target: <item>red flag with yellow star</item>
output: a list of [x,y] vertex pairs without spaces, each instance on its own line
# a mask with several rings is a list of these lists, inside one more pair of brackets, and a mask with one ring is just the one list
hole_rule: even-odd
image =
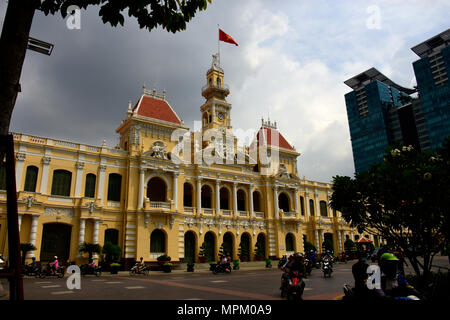
[[224,32],[220,29],[219,30],[219,40],[222,41],[229,43],[234,44],[237,46],[238,46],[237,42],[229,35]]

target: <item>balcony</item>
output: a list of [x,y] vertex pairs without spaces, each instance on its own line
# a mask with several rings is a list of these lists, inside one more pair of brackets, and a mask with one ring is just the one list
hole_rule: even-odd
[[262,212],[254,212],[256,218],[263,218],[264,217],[264,213]]
[[202,87],[202,96],[206,97],[205,98],[211,94],[211,92],[218,91],[225,95],[225,96],[229,94],[230,90],[228,85],[224,84],[216,85],[218,84],[208,84]]
[[150,201],[150,208],[153,209],[170,209],[171,207],[170,202],[152,201]]
[[248,212],[246,211],[238,211],[238,216],[243,217],[247,217],[248,216]]
[[203,208],[203,214],[208,215],[213,215],[214,211],[214,209],[208,208]]
[[225,216],[231,216],[232,214],[232,210],[221,210],[221,214]]
[[195,212],[195,208],[191,207],[184,207],[184,212],[187,213],[193,213]]

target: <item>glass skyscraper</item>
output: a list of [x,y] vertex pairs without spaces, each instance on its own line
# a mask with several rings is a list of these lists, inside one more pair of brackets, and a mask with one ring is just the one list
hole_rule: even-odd
[[400,115],[398,111],[399,107],[405,105],[404,99],[409,99],[409,95],[414,93],[414,89],[404,88],[394,83],[375,68],[372,68],[344,82],[354,90],[345,95],[350,132],[351,137],[355,168],[356,172],[364,171],[370,168],[370,164],[382,161],[386,147],[396,141],[404,142],[402,131],[406,131],[406,126],[400,122],[401,117],[407,119],[408,115]]
[[440,34],[433,37],[411,48],[421,59],[413,63],[422,109],[426,125],[428,131],[429,149],[434,150],[442,145],[443,140],[450,135],[450,84],[449,80],[450,66],[450,28]]

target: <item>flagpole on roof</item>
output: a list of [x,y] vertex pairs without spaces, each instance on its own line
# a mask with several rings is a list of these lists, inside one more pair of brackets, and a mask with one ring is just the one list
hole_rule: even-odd
[[219,32],[220,28],[219,24],[217,24],[218,28],[218,51],[219,65],[220,67],[220,35],[219,37],[220,30]]

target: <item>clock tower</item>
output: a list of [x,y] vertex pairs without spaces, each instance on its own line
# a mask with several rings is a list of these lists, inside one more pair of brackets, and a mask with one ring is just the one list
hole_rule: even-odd
[[211,68],[206,72],[206,84],[202,89],[202,96],[207,100],[200,108],[202,115],[202,131],[209,129],[231,129],[231,116],[230,118],[231,105],[225,100],[229,93],[229,87],[224,82],[224,72],[220,65],[220,57],[218,53],[213,56]]

